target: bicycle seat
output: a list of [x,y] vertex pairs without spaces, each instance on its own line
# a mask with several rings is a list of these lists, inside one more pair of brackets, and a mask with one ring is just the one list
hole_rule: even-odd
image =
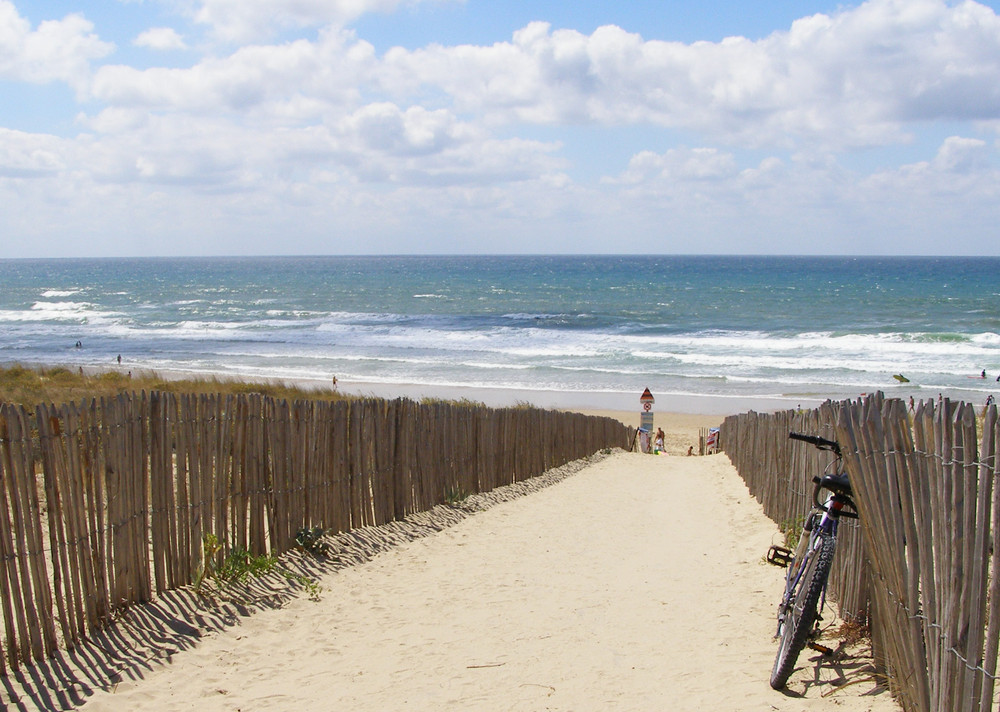
[[845,495],[849,497],[853,494],[847,473],[824,475],[821,479],[820,486],[835,493]]

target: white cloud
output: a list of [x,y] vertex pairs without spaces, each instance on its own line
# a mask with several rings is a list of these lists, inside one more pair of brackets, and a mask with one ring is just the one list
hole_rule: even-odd
[[174,29],[170,27],[157,27],[145,31],[139,34],[132,43],[139,46],[157,50],[177,50],[186,49],[187,46],[182,36]]
[[[971,254],[1000,215],[1000,172],[994,166],[997,149],[978,139],[949,137],[929,160],[865,174],[847,169],[830,153],[798,154],[786,160],[771,156],[750,167],[740,169],[734,156],[716,149],[672,149],[660,154],[647,151],[635,154],[622,174],[609,183],[618,187],[619,214],[657,216],[667,224],[682,224],[687,231],[717,240],[728,234],[744,236],[730,241],[722,251],[753,252],[756,246],[748,236],[757,234],[770,251],[796,253],[837,251],[863,253],[890,253]],[[949,234],[949,243],[944,247],[939,240]]]
[[946,139],[932,162],[937,170],[963,174],[978,173],[989,169],[989,149],[987,149],[986,142],[981,140],[954,136]]
[[989,9],[969,1],[953,7],[940,0],[873,0],[832,16],[818,15],[797,21],[790,29],[757,41],[736,37],[717,42],[680,43],[646,39],[613,26],[600,27],[590,36],[571,30],[552,30],[548,23],[534,23],[515,34],[512,41],[487,47],[429,47],[412,51],[397,49],[386,54],[381,75],[386,89],[420,96],[421,88],[444,89],[460,110],[477,113],[492,121],[546,123],[593,122],[611,125],[642,123],[697,131],[723,141],[757,146],[786,144],[798,140],[838,145],[873,145],[906,138],[906,122],[926,117],[959,120],[995,117],[1000,108],[1000,19]]
[[210,115],[214,112],[248,112],[273,110],[287,121],[314,118],[328,107],[357,103],[360,89],[375,59],[372,45],[355,41],[350,33],[331,30],[322,33],[317,41],[299,40],[279,45],[254,45],[239,49],[228,56],[206,58],[192,67],[178,69],[157,67],[141,70],[125,65],[102,66],[96,73],[92,85],[92,97],[112,107],[144,107],[150,110],[192,112]]
[[55,137],[42,134],[33,134],[0,128],[0,177],[15,178],[25,178],[49,176],[65,168],[65,154],[70,147],[67,142]]
[[34,31],[27,20],[21,17],[13,3],[8,0],[0,0],[0,78],[35,83],[62,81],[81,91],[89,77],[91,61],[108,56],[114,49],[114,45],[101,41],[92,31],[94,26],[81,15],[71,14],[60,20],[42,21]]
[[365,150],[380,154],[424,156],[441,151],[455,144],[460,128],[452,115],[442,110],[428,111],[420,107],[412,107],[405,111],[390,103],[378,103],[364,107],[343,121],[345,132],[355,137],[357,144]]
[[714,148],[681,148],[669,150],[664,154],[656,154],[650,151],[644,151],[632,157],[626,170],[618,182],[628,185],[634,185],[653,180],[692,180],[701,181],[730,179],[738,173],[737,164],[733,155]]
[[282,127],[243,125],[223,117],[209,119],[181,114],[156,115],[133,109],[109,109],[85,122],[97,135],[80,142],[85,147],[72,168],[91,175],[96,181],[126,184],[133,181],[210,187],[219,191],[256,191],[281,190],[318,180],[323,183],[405,185],[504,184],[541,178],[552,179],[567,167],[564,160],[552,156],[560,145],[514,138],[501,140],[443,110],[430,111],[419,107],[403,108],[387,102],[367,104],[324,124]]
[[908,196],[910,200],[926,205],[954,204],[957,195],[961,198],[961,204],[966,207],[969,200],[996,202],[1000,195],[1000,171],[993,166],[998,151],[981,140],[953,136],[945,139],[932,159],[877,172],[864,179],[860,184],[865,192],[869,191],[880,200],[890,202],[896,200],[898,196]]
[[[316,39],[243,47],[227,56],[207,58],[188,69],[101,67],[93,82],[93,97],[111,106],[145,106],[154,110],[258,112],[280,121],[306,120],[360,106],[366,97],[445,108],[488,125],[515,124],[651,125],[694,132],[710,141],[747,147],[871,146],[911,140],[913,121],[929,119],[972,120],[998,117],[1000,110],[1000,19],[990,10],[969,1],[951,8],[941,0],[873,0],[831,16],[817,14],[757,42],[739,38],[689,44],[651,40],[609,25],[587,35],[534,22],[516,33],[511,41],[487,46],[430,46],[416,50],[392,49],[379,59],[370,44],[335,26],[324,29]],[[273,12],[320,21],[324,13],[346,14],[394,8],[399,1],[322,3],[257,0],[230,14],[247,22]],[[204,4],[201,10],[222,12],[223,4]]]

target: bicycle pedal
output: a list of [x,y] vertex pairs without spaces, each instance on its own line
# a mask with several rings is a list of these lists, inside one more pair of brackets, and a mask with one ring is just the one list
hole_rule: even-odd
[[807,642],[807,647],[815,651],[822,653],[823,655],[830,656],[832,655],[834,651],[833,649],[812,641]]
[[793,560],[793,552],[786,548],[778,546],[771,546],[768,552],[766,559],[768,563],[783,568],[787,568]]

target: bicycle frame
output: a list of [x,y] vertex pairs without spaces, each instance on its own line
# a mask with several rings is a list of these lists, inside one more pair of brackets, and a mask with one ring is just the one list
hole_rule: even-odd
[[[836,537],[840,513],[845,503],[837,494],[831,492],[822,507],[815,507],[810,510],[800,535],[797,547],[786,577],[786,585],[779,611],[776,636],[780,634],[785,614],[801,581],[808,559],[817,553],[820,536]],[[825,606],[825,585],[823,599],[820,610]]]

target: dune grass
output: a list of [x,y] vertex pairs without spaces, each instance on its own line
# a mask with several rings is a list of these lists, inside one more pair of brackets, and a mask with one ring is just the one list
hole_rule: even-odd
[[45,368],[34,368],[21,365],[0,367],[0,403],[12,403],[31,408],[40,403],[60,404],[92,398],[114,396],[124,392],[155,391],[196,394],[206,393],[237,394],[257,393],[281,399],[296,400],[340,400],[346,397],[331,387],[307,388],[276,382],[252,382],[212,378],[166,379],[154,372],[135,371],[131,372],[108,371],[95,373],[88,373],[61,367]]

